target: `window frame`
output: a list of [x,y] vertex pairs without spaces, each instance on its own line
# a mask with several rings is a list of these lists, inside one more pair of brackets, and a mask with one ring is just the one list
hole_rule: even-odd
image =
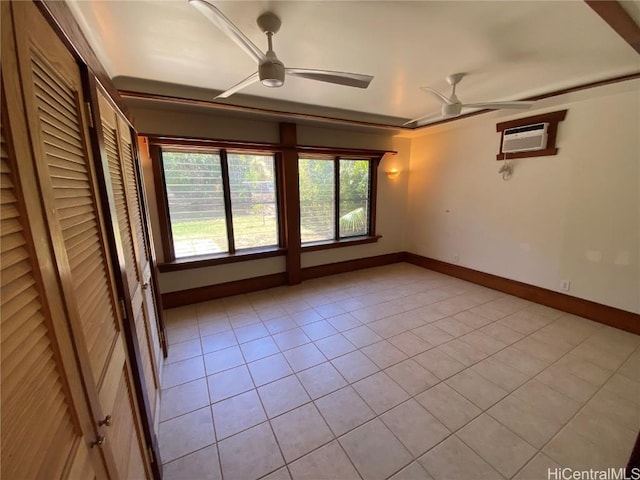
[[[376,213],[379,165],[385,154],[397,154],[392,150],[374,150],[333,147],[318,147],[301,145],[294,143],[264,143],[171,136],[143,133],[138,136],[147,138],[153,174],[153,181],[158,211],[160,237],[164,260],[156,266],[160,272],[167,272],[191,269],[266,258],[286,256],[288,262],[291,255],[296,251],[302,253],[320,250],[345,247],[377,242],[382,236],[376,234]],[[253,249],[244,249],[232,254],[225,252],[216,254],[187,257],[176,259],[175,255],[161,153],[163,148],[180,150],[221,151],[256,153],[274,155],[278,238],[278,247],[261,247]],[[296,237],[289,228],[297,222],[289,216],[293,212],[298,211],[297,225],[299,234],[300,227],[299,206],[299,177],[295,179],[295,191],[290,179],[286,175],[291,176],[293,170],[298,177],[298,160],[303,157],[319,156],[328,157],[340,157],[352,160],[369,160],[369,226],[368,235],[348,237],[304,244],[299,241],[294,244],[289,243]],[[289,166],[285,168],[285,162],[292,162],[291,152],[295,152],[295,170]],[[225,207],[230,204],[225,198]]]
[[[250,145],[219,144],[205,141],[175,142],[157,141],[149,144],[149,148],[153,166],[154,176],[164,260],[158,267],[161,272],[187,269],[285,255],[284,234],[282,187],[282,164],[280,152],[264,146]],[[163,150],[175,152],[186,151],[218,154],[220,159],[228,251],[224,252],[176,258],[165,175],[163,156]],[[273,156],[277,231],[277,245],[257,247],[237,250],[235,244],[228,160],[228,153],[238,153],[268,155]]]
[[[298,160],[303,159],[333,162],[334,186],[334,238],[329,240],[323,240],[312,242],[301,242],[301,248],[303,252],[315,251],[377,242],[382,236],[376,234],[376,212],[378,173],[378,168],[382,155],[344,154],[328,155],[320,153],[316,155],[308,152],[298,155]],[[369,161],[368,190],[368,208],[367,231],[365,235],[340,236],[340,160],[349,161]]]

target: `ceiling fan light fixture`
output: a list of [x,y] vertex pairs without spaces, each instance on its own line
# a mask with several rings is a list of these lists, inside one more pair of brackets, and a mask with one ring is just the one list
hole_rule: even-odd
[[262,63],[259,67],[259,77],[262,84],[268,87],[281,87],[284,83],[285,72],[284,65],[278,61],[269,61]]

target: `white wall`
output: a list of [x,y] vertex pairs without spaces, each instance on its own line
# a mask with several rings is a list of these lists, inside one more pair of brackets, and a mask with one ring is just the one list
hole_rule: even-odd
[[[377,243],[305,253],[301,257],[303,267],[405,251],[406,201],[410,147],[410,140],[405,138],[394,138],[391,132],[377,130],[373,131],[347,127],[342,128],[313,126],[306,123],[297,125],[298,143],[303,145],[384,150],[396,150],[399,154],[385,156],[379,168],[377,207],[377,233],[383,237]],[[246,120],[239,117],[215,115],[202,109],[189,110],[184,108],[155,107],[151,108],[131,103],[130,108],[136,120],[136,127],[140,133],[276,143],[279,141],[279,126],[277,120]],[[159,277],[161,292],[166,293],[276,273],[285,271],[284,256],[203,268],[161,273]],[[141,158],[155,249],[159,264],[163,262],[157,205],[158,201],[153,183],[153,174],[147,146],[140,143]],[[383,172],[392,168],[402,171],[395,179],[389,179]]]
[[[424,135],[412,139],[408,196],[408,219],[407,248],[411,252],[560,292],[560,280],[571,280],[571,295],[634,312],[640,312],[640,82],[636,80],[578,92],[537,102],[535,110],[522,114],[496,112],[424,129]],[[495,160],[500,138],[495,127],[497,122],[567,108],[567,118],[559,124],[557,143],[559,155],[515,160],[513,178],[505,182],[497,172],[501,164]]]

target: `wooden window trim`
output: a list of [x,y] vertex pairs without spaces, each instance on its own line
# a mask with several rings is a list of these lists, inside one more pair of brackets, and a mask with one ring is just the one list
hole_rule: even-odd
[[353,246],[371,243],[376,243],[383,236],[379,235],[370,235],[366,236],[348,237],[336,240],[325,242],[316,242],[304,244],[301,248],[303,253],[308,252]]
[[[261,143],[197,138],[193,137],[175,137],[140,134],[147,137],[152,164],[164,261],[157,266],[160,272],[177,271],[282,256],[286,256],[288,284],[300,283],[300,256],[303,251],[307,252],[375,243],[382,237],[376,234],[376,215],[378,168],[384,154],[397,152],[379,150],[321,147],[297,145],[295,124],[282,123],[280,143]],[[219,150],[224,171],[226,151],[236,151],[274,154],[274,161],[278,226],[278,246],[233,251],[231,213],[226,211],[229,252],[211,255],[175,259],[162,157],[162,147],[172,147],[176,149]],[[370,162],[369,177],[369,214],[367,235],[339,238],[339,204],[336,203],[334,240],[302,244],[300,240],[298,171],[297,165],[300,154],[310,157],[315,155],[330,156],[335,168],[334,176],[335,182],[339,182],[339,168],[341,158],[366,160]],[[231,208],[229,187],[223,185],[225,196],[225,211]],[[339,183],[336,186],[336,195],[339,195]]]
[[[496,160],[501,161],[508,159],[527,158],[531,157],[552,156],[557,154],[558,150],[555,144],[557,135],[557,130],[559,122],[565,120],[567,109],[558,111],[541,114],[499,123],[496,126],[496,131],[500,133],[501,137],[499,151],[496,156]],[[502,149],[504,138],[503,133],[505,129],[529,125],[544,122],[549,122],[547,134],[547,147],[543,150],[523,152],[502,153]]]

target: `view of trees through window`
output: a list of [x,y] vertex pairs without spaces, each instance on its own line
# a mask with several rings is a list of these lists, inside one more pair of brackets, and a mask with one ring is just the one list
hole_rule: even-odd
[[[336,172],[336,162],[332,159],[300,158],[299,163],[300,213],[301,241],[305,243],[332,240],[336,239],[336,226],[338,230],[338,238],[367,235],[369,222],[370,161],[366,160],[338,159],[339,168]],[[338,178],[339,191],[335,192],[336,174]],[[336,220],[336,201],[339,205],[337,223]]]
[[[230,250],[225,205],[222,159],[219,153],[205,153],[193,151],[164,151],[162,155],[171,229],[172,233],[175,257],[179,258],[228,252]],[[269,155],[229,153],[227,158],[229,194],[231,199],[233,234],[232,240],[236,249],[272,246],[278,245],[278,235],[274,157]]]

